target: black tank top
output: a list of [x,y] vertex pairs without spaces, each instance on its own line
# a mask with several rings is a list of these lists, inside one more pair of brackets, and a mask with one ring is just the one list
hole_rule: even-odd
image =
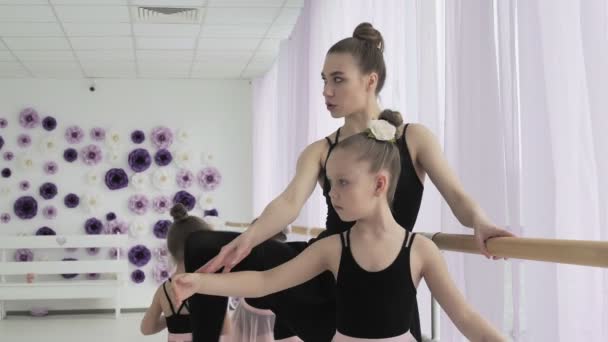
[[[409,123],[405,124],[402,136],[398,139],[396,143],[400,153],[401,165],[401,173],[398,180],[393,202],[393,216],[398,223],[408,231],[412,230],[416,221],[420,207],[424,188],[415,170],[407,145],[405,137]],[[339,141],[340,130],[338,129],[335,140],[332,142],[330,138],[325,137],[329,144],[329,149],[325,163],[321,171],[323,179],[323,195],[325,196],[327,207],[326,230],[321,233],[317,239],[331,235],[341,233],[352,227],[355,222],[346,222],[341,220],[337,214],[331,202],[329,194],[331,187],[326,177],[326,167],[327,161],[332,151]]]
[[[189,311],[190,309],[186,302],[184,301],[177,311],[175,311],[172,303],[165,286],[166,282],[163,285],[163,289],[172,312],[172,315],[165,318],[166,319],[167,327],[169,333],[180,334],[191,333],[192,331],[190,323],[190,316],[186,314],[186,315],[180,313],[185,306]],[[169,278],[169,283],[172,280]]]
[[357,338],[376,339],[400,336],[408,332],[412,324],[412,319],[416,305],[416,289],[411,278],[410,261],[410,247],[415,237],[415,233],[406,232],[402,247],[396,259],[385,269],[375,272],[369,272],[360,267],[354,258],[350,246],[350,229],[340,235],[342,243],[342,250],[337,279],[336,289],[337,329],[343,335]]

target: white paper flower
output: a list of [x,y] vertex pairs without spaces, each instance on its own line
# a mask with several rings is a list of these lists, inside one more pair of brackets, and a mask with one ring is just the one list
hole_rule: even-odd
[[205,152],[201,153],[201,160],[202,164],[207,166],[212,164],[214,160],[214,158],[212,154],[210,153]]
[[84,201],[83,206],[85,210],[92,214],[97,213],[102,206],[101,203],[101,197],[97,194],[88,194],[84,196]]
[[97,172],[93,170],[93,171],[88,172],[86,176],[87,178],[87,183],[90,185],[98,185],[101,181],[102,180],[101,175]]
[[45,253],[39,254],[37,252],[36,257],[36,259],[39,261],[48,261],[50,260],[49,255]]
[[208,195],[201,195],[198,202],[199,206],[202,210],[209,210],[214,208],[214,202],[213,197],[212,197]]
[[148,225],[146,221],[142,219],[134,219],[136,220],[132,221],[129,227],[129,235],[134,238],[141,237],[145,235],[148,227]]
[[190,134],[188,130],[184,128],[182,128],[178,130],[176,134],[177,138],[177,140],[183,143],[188,141],[190,138]]
[[174,156],[174,160],[179,167],[183,168],[187,168],[191,166],[193,161],[193,157],[191,151],[181,150],[176,152]]
[[34,167],[35,163],[34,159],[31,155],[27,154],[23,154],[19,157],[18,162],[19,166],[24,170],[30,170]]
[[106,138],[106,143],[109,147],[114,149],[118,147],[122,144],[122,138],[121,134],[117,131],[116,130],[112,130],[107,133]]
[[160,190],[164,190],[168,188],[171,184],[171,180],[174,178],[170,176],[168,172],[163,168],[156,170],[153,175],[153,179],[152,181],[155,187]]
[[106,154],[107,155],[107,159],[109,163],[114,164],[118,163],[120,160],[120,155],[118,151],[114,149],[110,149]]
[[376,140],[383,141],[390,141],[395,139],[396,131],[396,127],[385,120],[371,120],[369,124],[370,133],[373,135]]
[[140,190],[146,186],[147,182],[148,176],[142,173],[136,173],[132,176],[131,181],[131,183],[135,189]]
[[8,186],[4,186],[0,187],[0,196],[1,194],[4,198],[5,197],[11,194],[12,191],[10,187]]
[[52,153],[56,151],[58,146],[58,144],[54,136],[50,135],[43,138],[40,143],[40,149],[43,154]]

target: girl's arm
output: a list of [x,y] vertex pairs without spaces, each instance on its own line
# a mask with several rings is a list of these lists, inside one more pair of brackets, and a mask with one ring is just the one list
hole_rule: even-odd
[[160,288],[158,288],[154,296],[151,304],[147,310],[142,320],[140,327],[141,333],[144,335],[150,335],[158,333],[166,328],[166,321],[162,315],[162,310],[160,302]]
[[495,342],[507,341],[501,334],[472,308],[466,301],[451,279],[445,262],[439,250],[432,241],[421,235],[417,235],[412,248],[412,252],[421,256],[421,272],[433,296],[438,302],[462,334],[472,341]]
[[328,237],[310,246],[295,258],[270,270],[261,272],[251,271],[236,272],[224,274],[188,273],[175,276],[173,287],[177,301],[180,302],[188,298],[195,293],[210,295],[255,298],[264,296],[304,283],[329,268],[328,256],[333,254],[329,247],[336,247],[335,237]]

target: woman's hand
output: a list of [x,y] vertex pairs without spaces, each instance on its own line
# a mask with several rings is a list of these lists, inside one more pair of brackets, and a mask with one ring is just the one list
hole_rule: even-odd
[[223,246],[217,255],[196,271],[198,273],[214,273],[223,267],[223,273],[228,273],[239,263],[250,254],[251,250],[255,247],[252,233],[245,231],[229,243]]
[[497,237],[516,237],[515,235],[489,222],[480,222],[482,223],[475,224],[473,228],[475,233],[475,237],[476,243],[480,251],[484,255],[488,258],[492,258],[495,260],[500,259],[499,257],[493,256],[488,251],[486,243],[489,239]]

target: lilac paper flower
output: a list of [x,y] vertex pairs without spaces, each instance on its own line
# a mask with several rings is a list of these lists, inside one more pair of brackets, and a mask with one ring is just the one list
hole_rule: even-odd
[[24,196],[17,199],[14,204],[14,211],[16,215],[20,218],[24,220],[34,218],[37,214],[38,206],[37,202],[33,197],[29,196]]
[[69,126],[65,131],[65,137],[67,142],[71,144],[76,144],[80,143],[83,139],[84,138],[84,134],[83,130],[78,126],[74,125],[73,126]]
[[86,274],[87,279],[90,280],[98,280],[100,278],[100,274],[98,273],[90,273]]
[[14,260],[18,262],[29,262],[33,261],[33,252],[29,249],[17,249],[14,256]]
[[17,143],[19,147],[24,148],[29,147],[31,144],[31,137],[27,134],[23,133],[25,134],[20,134],[17,138]]
[[153,129],[151,134],[151,138],[153,145],[160,149],[166,149],[172,144],[173,140],[173,135],[170,129],[166,127],[159,126]]
[[158,220],[154,225],[153,229],[153,233],[157,238],[164,239],[167,237],[168,232],[169,228],[171,225],[171,221],[169,220]]
[[145,246],[140,244],[131,248],[128,253],[128,257],[130,262],[134,265],[138,267],[142,267],[146,265],[150,261],[151,257],[151,251]]
[[52,161],[49,161],[45,163],[43,167],[44,172],[49,175],[52,175],[56,173],[58,169],[58,164]]
[[43,226],[36,231],[35,235],[40,236],[51,236],[56,235],[56,233],[53,229],[49,228],[51,227]]
[[139,130],[136,130],[131,133],[131,139],[133,143],[137,144],[141,144],[145,139],[145,134],[143,131]]
[[176,181],[179,187],[184,189],[188,188],[192,185],[194,178],[194,176],[192,172],[186,169],[181,169],[177,172],[176,177]]
[[12,161],[14,158],[14,154],[10,151],[6,151],[5,153],[4,151],[3,157],[5,161]]
[[65,161],[70,162],[70,163],[75,161],[76,160],[78,156],[78,152],[76,150],[72,148],[67,148],[69,149],[65,149],[63,156]]
[[164,263],[157,263],[155,267],[153,273],[153,277],[156,282],[160,284],[164,282],[169,278],[170,274],[170,270],[168,265]]
[[57,210],[54,206],[50,205],[45,207],[44,207],[42,211],[43,217],[45,217],[47,219],[53,219],[55,218],[57,214]]
[[5,178],[9,178],[12,174],[11,170],[8,168],[4,168],[1,172],[2,177]]
[[107,223],[104,230],[105,234],[126,234],[128,231],[128,226],[125,222],[118,220],[114,220]]
[[197,179],[200,186],[206,191],[212,191],[216,189],[220,185],[222,177],[217,169],[213,167],[208,167],[201,170],[197,175]]
[[183,190],[178,192],[174,195],[173,202],[174,205],[178,203],[180,203],[184,205],[189,211],[193,209],[196,203],[196,200],[193,195],[186,191]]
[[39,189],[39,193],[41,197],[47,200],[54,198],[57,194],[58,190],[56,185],[52,183],[48,182],[42,184]]
[[161,262],[162,263],[167,262],[169,258],[169,252],[167,248],[165,247],[158,247],[153,250],[153,253],[157,261]]
[[111,190],[116,190],[124,188],[128,186],[128,177],[126,173],[123,169],[118,168],[115,168],[108,170],[105,176],[105,183],[107,187]]
[[116,214],[114,212],[110,212],[106,214],[106,220],[108,221],[112,221],[116,219]]
[[10,222],[11,218],[10,214],[6,213],[2,213],[0,216],[0,222],[5,223],[6,223]]
[[131,212],[132,212],[138,215],[144,215],[147,211],[149,207],[149,200],[145,196],[135,194],[137,195],[133,195],[129,198],[129,202],[128,206]]
[[103,141],[105,138],[106,133],[104,129],[99,127],[95,127],[91,129],[90,134],[91,139],[95,141]]
[[[78,274],[61,274],[61,276],[65,279],[70,279],[74,278],[78,276]],[[77,261],[77,259],[73,258],[63,258],[62,261]]]
[[145,281],[145,273],[141,270],[137,269],[131,273],[131,279],[134,283],[139,284]]
[[99,254],[100,248],[96,247],[90,247],[85,249],[88,255],[94,256],[95,255]]
[[158,196],[153,199],[152,204],[153,210],[157,213],[161,214],[166,212],[169,208],[170,199],[168,197],[164,196]]
[[173,159],[173,158],[170,152],[166,149],[159,149],[155,154],[154,159],[157,165],[161,166],[165,166],[169,164],[170,164]]
[[102,222],[96,218],[90,218],[85,221],[84,226],[85,232],[90,235],[97,235],[102,233],[104,229],[104,226]]
[[208,210],[204,210],[204,217],[209,216],[215,216],[215,217],[219,216],[217,209],[212,209]]
[[6,128],[8,125],[8,120],[4,118],[0,118],[0,128]]
[[95,165],[99,163],[101,161],[102,157],[102,153],[101,149],[97,146],[93,144],[92,144],[85,146],[81,151],[81,158],[83,162],[87,165]]
[[28,128],[29,129],[34,128],[39,124],[40,120],[39,116],[37,112],[37,111],[32,108],[25,108],[25,109],[21,111],[19,117],[19,121],[20,125],[24,128]]
[[57,124],[57,122],[55,118],[50,116],[46,116],[42,121],[42,127],[47,131],[52,131],[56,128]]
[[148,151],[145,149],[138,148],[129,153],[128,159],[128,163],[132,170],[136,172],[142,172],[149,168],[151,164],[151,157]]
[[75,194],[71,193],[64,197],[64,203],[66,207],[70,208],[74,208],[78,206],[80,201],[79,197]]

